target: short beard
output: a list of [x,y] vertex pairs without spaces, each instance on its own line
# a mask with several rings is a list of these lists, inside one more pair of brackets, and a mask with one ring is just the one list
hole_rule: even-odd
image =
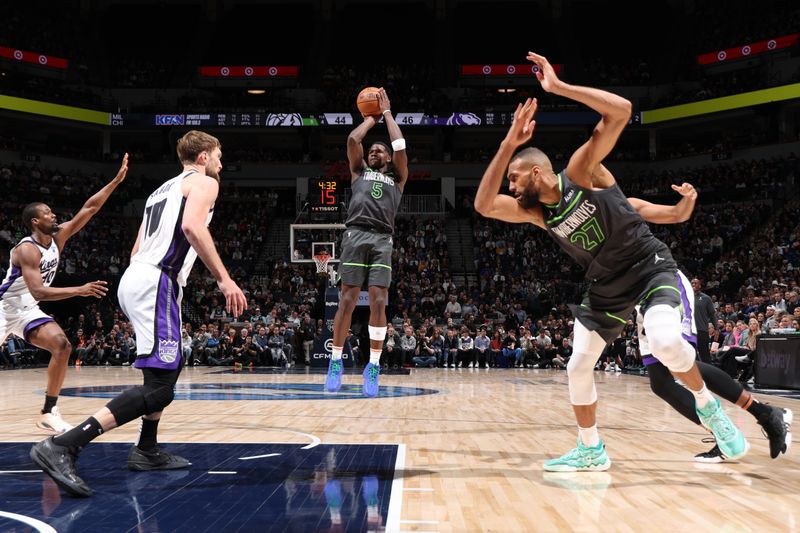
[[538,194],[525,191],[519,196],[518,201],[521,206],[525,209],[529,209],[533,207],[539,203]]
[[205,170],[205,174],[210,177],[214,178],[218,183],[218,185],[221,181],[219,174],[217,171],[208,168]]

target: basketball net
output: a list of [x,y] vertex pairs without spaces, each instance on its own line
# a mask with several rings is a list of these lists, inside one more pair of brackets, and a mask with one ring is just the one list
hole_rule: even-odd
[[331,259],[331,255],[326,252],[320,254],[314,255],[313,258],[316,264],[317,274],[322,277],[327,276],[329,277],[329,286],[334,287],[338,281],[337,273],[333,266],[329,262]]
[[331,258],[330,254],[324,252],[319,254],[314,255],[313,258],[316,264],[317,274],[328,275],[328,264]]

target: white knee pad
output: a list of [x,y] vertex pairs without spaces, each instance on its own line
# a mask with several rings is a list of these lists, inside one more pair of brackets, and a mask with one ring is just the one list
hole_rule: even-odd
[[693,366],[695,358],[695,351],[681,335],[681,315],[679,310],[668,305],[656,305],[646,310],[643,322],[651,353],[672,372],[686,372]]
[[573,354],[567,366],[569,385],[570,400],[573,405],[591,405],[597,401],[597,395],[594,380],[594,367],[606,344],[602,338],[597,332],[589,331],[580,321],[576,319],[574,327]]
[[644,318],[641,312],[640,306],[636,305],[636,313],[637,311],[636,320],[640,355],[644,358],[652,355],[652,353],[646,333],[644,329]]
[[383,342],[386,338],[387,326],[381,327],[369,326],[368,328],[369,332],[369,336],[371,340],[379,341]]

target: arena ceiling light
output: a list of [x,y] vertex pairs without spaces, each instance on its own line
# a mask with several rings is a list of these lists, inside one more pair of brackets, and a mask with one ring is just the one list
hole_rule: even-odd
[[500,93],[511,93],[516,92],[516,88],[510,87],[508,88],[499,88],[496,90]]
[[263,89],[248,89],[247,92],[248,94],[255,95],[260,95],[265,94],[266,91]]

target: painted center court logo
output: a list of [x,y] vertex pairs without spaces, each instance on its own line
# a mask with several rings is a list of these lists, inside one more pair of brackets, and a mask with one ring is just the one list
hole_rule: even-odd
[[160,360],[166,363],[173,363],[177,358],[179,349],[179,345],[178,341],[170,340],[159,340],[157,355]]
[[[325,392],[323,383],[273,383],[251,382],[226,383],[180,383],[176,385],[174,399],[179,400],[341,400],[365,399],[361,385],[343,385],[338,393]],[[101,398],[112,398],[131,387],[131,385],[108,385],[68,388],[62,390],[60,395],[67,396]],[[440,390],[412,387],[380,386],[378,398],[416,396],[438,394]],[[233,369],[225,369],[224,373],[233,372]]]

